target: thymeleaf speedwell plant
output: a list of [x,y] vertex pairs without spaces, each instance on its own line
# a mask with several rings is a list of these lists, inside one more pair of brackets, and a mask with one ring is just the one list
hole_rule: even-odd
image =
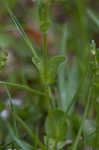
[[[11,82],[0,81],[0,84],[4,85],[9,99],[9,105],[11,117],[11,123],[6,120],[2,120],[3,124],[4,122],[9,133],[8,140],[10,135],[12,137],[10,142],[0,147],[2,150],[6,148],[10,148],[19,150],[20,148],[23,150],[75,150],[84,148],[84,150],[90,149],[99,148],[99,132],[98,134],[99,128],[99,109],[98,111],[99,103],[98,93],[99,83],[99,53],[93,40],[88,49],[89,54],[87,66],[82,79],[80,83],[78,81],[79,77],[77,61],[72,62],[72,65],[69,65],[68,62],[69,61],[67,57],[65,57],[64,48],[63,51],[63,55],[53,56],[52,58],[48,58],[47,49],[47,37],[48,31],[51,27],[51,23],[49,17],[49,9],[54,2],[59,2],[59,0],[54,1],[50,0],[38,0],[37,3],[39,19],[40,24],[39,28],[43,35],[43,45],[41,57],[38,54],[24,30],[10,8],[6,0],[1,0],[7,10],[13,22],[16,26],[32,55],[31,58],[31,62],[35,67],[39,75],[40,83],[41,90],[37,90],[33,88],[31,88],[25,84],[23,85]],[[12,101],[12,96],[9,91],[8,86],[19,88],[25,90],[29,93],[33,94],[39,97],[40,100],[43,100],[45,114],[43,122],[43,133],[41,133],[41,129],[38,124],[38,119],[36,123],[37,126],[36,131],[32,129],[32,122],[30,127],[25,123],[24,119],[21,119],[23,112],[19,115],[16,107]],[[7,62],[7,57],[8,55],[6,51],[3,51],[0,55],[0,70],[1,72]],[[79,111],[77,114],[76,100],[80,100],[84,102],[83,116],[81,117]],[[55,95],[51,92],[53,91],[52,85],[56,84],[57,79],[59,84],[60,97],[57,93],[58,93],[56,88]],[[24,135],[19,133],[21,128],[26,132],[27,137],[24,138]],[[66,36],[63,36],[62,47],[63,49],[65,46]],[[83,31],[85,32],[83,24],[82,26],[82,35],[87,35]],[[87,51],[86,41],[84,41],[84,54],[86,49]],[[81,8],[78,13],[83,16]],[[30,105],[28,111],[35,111],[31,110],[31,106]],[[26,116],[25,112],[27,108],[23,111]],[[84,40],[87,39],[83,37],[82,39]],[[66,2],[62,0],[61,3]],[[95,112],[97,115],[93,116]],[[41,118],[43,116],[41,113]],[[37,116],[32,116],[35,118]],[[96,122],[91,120],[96,120]],[[82,20],[79,21],[82,23]]]

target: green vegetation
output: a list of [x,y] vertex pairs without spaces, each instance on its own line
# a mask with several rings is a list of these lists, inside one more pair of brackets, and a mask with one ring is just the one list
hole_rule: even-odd
[[14,149],[19,150],[25,150],[99,150],[99,49],[97,49],[99,37],[97,36],[99,33],[99,19],[97,11],[97,1],[90,1],[79,0],[75,1],[63,0],[34,0],[36,1],[28,0],[24,1],[24,0],[19,1],[15,0],[2,0],[0,8],[0,19],[1,23],[0,28],[0,103],[0,150]]

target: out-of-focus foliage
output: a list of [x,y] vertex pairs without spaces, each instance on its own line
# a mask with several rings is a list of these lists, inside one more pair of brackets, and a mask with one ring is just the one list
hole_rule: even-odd
[[[0,81],[5,81],[18,84],[18,85],[8,85],[10,96],[6,93],[5,83],[0,83],[0,148],[2,149],[15,147],[18,149],[19,147],[25,150],[31,150],[33,149],[38,150],[38,147],[42,147],[42,149],[53,150],[57,149],[58,150],[64,149],[71,150],[69,149],[76,150],[76,145],[79,150],[95,148],[99,148],[99,135],[98,131],[99,125],[99,112],[98,108],[99,104],[99,58],[99,51],[97,47],[99,47],[99,4],[98,0],[70,0],[53,0],[49,1],[45,10],[45,5],[46,1],[40,0],[5,0],[11,10],[17,18],[19,23],[16,27],[12,20],[15,19],[13,15],[11,21],[11,13],[9,14],[2,0],[0,3]],[[43,34],[47,31],[48,77],[48,81],[50,97],[50,101],[52,109],[52,115],[53,125],[55,129],[55,135],[54,137],[51,124],[47,114],[48,111],[47,104],[44,97],[44,86],[41,82],[44,80],[43,63]],[[86,107],[90,88],[92,88],[90,99],[90,107]],[[34,48],[41,61],[32,56],[32,55]],[[21,36],[17,28],[18,26],[20,30],[20,23],[22,26],[21,31],[25,30],[26,36],[23,31]],[[22,119],[17,118],[17,121],[13,120],[14,112]],[[9,106],[11,97],[12,101],[12,108]],[[30,52],[29,48],[33,46],[33,48]],[[20,84],[20,88],[15,88]],[[90,46],[90,44],[93,39],[94,41]],[[15,131],[15,126],[17,127],[17,131]]]

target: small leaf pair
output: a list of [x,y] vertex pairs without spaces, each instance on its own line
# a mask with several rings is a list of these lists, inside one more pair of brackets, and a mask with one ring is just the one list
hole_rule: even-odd
[[48,10],[49,4],[46,0],[46,2],[43,0],[41,0],[39,4],[39,17],[41,22],[40,29],[41,32],[45,32],[48,31],[48,30],[50,26],[50,22],[48,20]]
[[[55,80],[57,73],[58,68],[60,65],[60,64],[64,62],[66,58],[64,57],[66,56],[61,56],[63,55],[59,56],[53,56],[48,62],[48,74],[47,75],[48,79],[47,83],[50,84],[52,84]],[[39,59],[35,59],[34,57],[32,57],[32,61],[36,66],[36,67],[38,70],[40,74],[41,79],[44,81],[44,77],[43,66],[43,62],[38,60]]]

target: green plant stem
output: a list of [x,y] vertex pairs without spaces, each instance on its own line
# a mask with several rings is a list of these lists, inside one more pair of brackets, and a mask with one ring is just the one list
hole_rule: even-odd
[[37,90],[31,88],[25,85],[22,85],[15,83],[8,82],[0,81],[1,86],[2,85],[6,85],[18,88],[23,89],[31,93],[39,95],[43,95],[44,97],[44,93]]
[[16,122],[15,115],[15,109],[13,104],[12,101],[11,95],[7,87],[6,86],[6,90],[9,98],[10,103],[10,107],[12,115],[13,123],[15,133],[16,137],[18,135],[17,132]]
[[44,41],[43,46],[44,44],[43,51],[43,66],[44,68],[43,67],[44,71],[44,81],[46,85],[47,79],[47,33],[45,31],[43,34]]
[[56,131],[55,133],[56,129],[55,131],[54,120],[53,115],[50,102],[49,90],[47,86],[45,86],[45,95],[46,93],[45,98],[46,102],[48,111],[48,115],[50,123],[50,127],[51,127],[53,133],[53,137],[56,138]]
[[55,129],[54,124],[52,111],[50,101],[49,90],[49,86],[47,82],[48,78],[47,74],[48,72],[47,67],[48,69],[47,64],[47,34],[45,31],[43,34],[43,62],[44,76],[44,87],[45,97],[45,101],[47,105],[49,119],[50,121],[50,125],[52,129],[53,133],[53,136],[56,137]]
[[55,99],[52,93],[51,88],[50,86],[49,89],[49,94],[51,101],[52,108],[56,109],[54,108],[56,108],[56,103],[54,99]]
[[[16,137],[17,135],[18,137],[18,134],[16,122],[15,114],[16,112],[15,113],[15,108],[12,102],[12,98],[10,93],[6,85],[6,90],[9,98],[11,111],[12,115],[13,125]],[[16,150],[18,150],[18,146],[19,145],[15,144],[16,148]]]
[[84,114],[82,120],[81,125],[79,130],[75,141],[73,145],[72,150],[76,150],[78,145],[79,141],[82,131],[84,122],[86,118],[89,106],[91,93],[91,87],[89,90],[88,99],[86,105]]

